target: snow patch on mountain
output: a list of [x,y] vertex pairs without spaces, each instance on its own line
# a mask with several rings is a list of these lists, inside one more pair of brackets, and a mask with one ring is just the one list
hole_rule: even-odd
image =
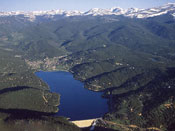
[[76,11],[77,10],[73,11],[57,10],[46,11],[42,11],[24,12],[20,11],[4,12],[0,12],[0,16],[15,16],[22,15],[31,21],[33,21],[35,20],[37,16],[43,16],[47,18],[52,18],[56,15],[61,15],[66,17],[75,16],[89,16],[87,15],[96,16],[113,15],[122,15],[127,17],[136,18],[144,18],[153,17],[161,15],[168,13],[173,14],[171,15],[175,16],[175,3],[168,3],[168,4],[158,7],[151,8],[147,9],[141,9],[135,8],[123,9],[119,7],[114,7],[110,9],[106,9],[94,8],[86,12]]
[[175,19],[175,13],[172,14]]

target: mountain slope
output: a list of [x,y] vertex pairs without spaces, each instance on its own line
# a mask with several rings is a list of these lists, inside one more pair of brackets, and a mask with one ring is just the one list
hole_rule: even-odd
[[146,18],[158,16],[169,13],[173,16],[174,16],[175,12],[175,3],[168,3],[168,4],[158,7],[151,8],[145,9],[131,8],[127,9],[123,9],[119,7],[114,7],[110,9],[105,9],[95,8],[90,10],[86,12],[76,11],[77,10],[73,11],[57,10],[46,11],[42,11],[24,12],[17,11],[7,12],[0,12],[0,16],[2,17],[9,16],[24,16],[27,20],[34,21],[38,17],[43,16],[41,17],[49,18],[53,19],[56,15],[69,17],[72,16],[97,16],[114,15],[122,15],[127,17],[136,18]]
[[[6,118],[13,119],[14,112],[10,112],[15,109],[23,114],[25,119],[26,110],[37,115],[41,113],[40,118],[44,116],[49,119],[46,114],[56,112],[59,98],[58,94],[50,93],[47,85],[37,78],[33,73],[39,70],[66,70],[72,72],[75,78],[84,82],[86,88],[95,91],[103,91],[105,98],[109,99],[109,111],[104,117],[104,121],[110,121],[107,125],[101,124],[100,126],[121,130],[117,125],[122,125],[128,127],[132,125],[141,129],[147,129],[153,127],[164,130],[173,129],[175,109],[174,93],[175,49],[175,20],[173,16],[174,8],[174,4],[168,4],[168,5],[152,9],[143,10],[137,9],[130,9],[126,11],[119,8],[114,8],[109,10],[99,9],[94,9],[83,14],[78,11],[76,17],[73,12],[71,17],[65,17],[68,13],[63,11],[53,12],[34,12],[29,14],[17,12],[1,14],[0,21],[0,66],[1,70],[0,75],[1,79],[0,83],[0,105],[1,111],[0,116]],[[46,104],[42,95],[47,96],[54,96],[46,98],[53,104]],[[143,19],[138,19],[139,14],[144,15]],[[65,122],[61,120],[60,125]],[[16,96],[18,99],[11,99]],[[56,118],[50,118],[54,121]],[[7,113],[11,114],[10,118]],[[116,14],[111,14],[112,11]],[[166,11],[164,15],[161,14]]]

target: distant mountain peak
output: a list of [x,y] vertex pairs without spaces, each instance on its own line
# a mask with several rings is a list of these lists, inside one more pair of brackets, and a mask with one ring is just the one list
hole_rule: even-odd
[[86,12],[82,12],[77,10],[72,11],[58,10],[44,11],[40,11],[26,12],[20,11],[4,12],[0,12],[0,16],[10,16],[25,15],[23,16],[27,18],[31,21],[34,21],[37,16],[44,16],[48,18],[51,18],[56,15],[60,15],[68,17],[71,16],[86,16],[90,15],[95,16],[112,15],[122,15],[127,17],[136,18],[145,18],[152,17],[165,14],[167,13],[171,13],[174,17],[175,15],[175,3],[168,3],[162,6],[145,9],[134,8],[124,9],[123,9],[119,7],[114,7],[110,9],[108,9],[94,8]]

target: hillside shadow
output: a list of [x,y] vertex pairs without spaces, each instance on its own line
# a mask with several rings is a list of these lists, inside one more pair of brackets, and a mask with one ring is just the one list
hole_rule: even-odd
[[53,113],[49,113],[36,111],[25,109],[4,109],[0,108],[0,112],[2,113],[6,113],[9,114],[9,117],[6,118],[5,121],[11,120],[24,119],[42,119],[42,116],[51,116],[55,114]]
[[38,89],[36,88],[25,86],[16,86],[18,87],[13,87],[7,88],[0,90],[0,95],[6,93],[13,92],[26,89]]

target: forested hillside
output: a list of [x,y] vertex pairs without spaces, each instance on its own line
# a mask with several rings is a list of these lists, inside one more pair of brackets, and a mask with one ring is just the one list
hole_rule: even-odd
[[175,18],[170,14],[165,14],[156,17],[139,19],[113,15],[99,16],[74,16],[70,17],[56,16],[53,18],[48,18],[37,16],[36,21],[29,21],[23,15],[15,16],[8,16],[0,17],[0,101],[0,108],[1,124],[5,121],[11,122],[16,112],[22,112],[21,118],[15,118],[15,122],[19,121],[23,124],[23,119],[27,117],[28,121],[32,120],[26,114],[30,113],[35,114],[40,121],[47,121],[45,124],[50,126],[50,124],[59,123],[59,127],[64,129],[68,125],[71,129],[78,130],[66,120],[58,117],[59,121],[47,116],[58,111],[59,99],[59,95],[50,92],[48,87],[45,83],[35,76],[34,72],[41,70],[53,71],[54,70],[66,70],[72,72],[75,78],[84,82],[86,88],[95,91],[104,91],[104,97],[109,99],[109,112],[104,116],[104,120],[110,121],[107,125],[99,124],[99,126],[114,129],[123,130],[123,128],[136,129],[151,129],[170,130],[174,129],[175,121],[175,53]]

